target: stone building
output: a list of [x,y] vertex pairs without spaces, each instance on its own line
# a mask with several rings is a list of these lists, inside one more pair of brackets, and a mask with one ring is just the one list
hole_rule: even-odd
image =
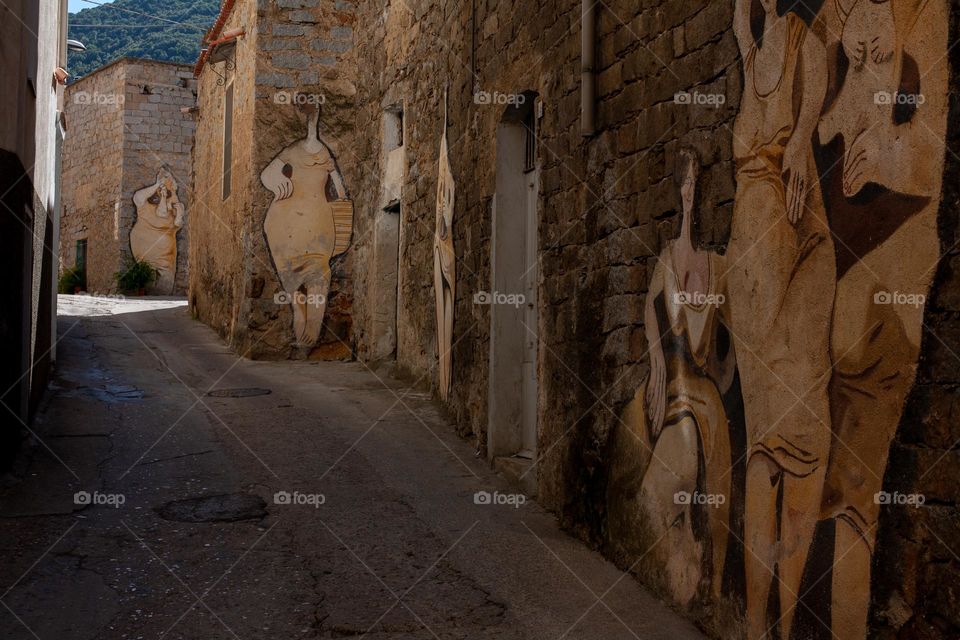
[[8,467],[46,386],[50,369],[56,355],[56,262],[55,255],[61,203],[59,173],[61,150],[64,136],[62,113],[67,48],[66,32],[67,0],[40,2],[13,0],[0,5],[0,164],[0,261],[5,275],[0,286],[0,348],[0,401],[4,407],[0,421],[0,468]]
[[[198,246],[191,250],[190,304],[194,313],[226,337],[240,352],[255,357],[288,357],[341,358],[351,356],[351,316],[350,264],[342,252],[350,237],[350,185],[340,178],[346,164],[354,163],[352,109],[356,89],[350,51],[355,8],[350,2],[227,0],[205,40],[206,47],[195,68],[199,91],[190,234]],[[324,221],[319,227],[291,224],[301,197],[322,209]],[[292,264],[298,238],[320,238],[321,250],[305,264]],[[295,158],[319,152],[324,158],[301,165]],[[286,237],[268,240],[271,219]],[[274,193],[279,179],[292,185]],[[331,218],[338,207],[336,229]],[[294,173],[283,176],[284,164]],[[322,330],[316,320],[326,317]],[[309,166],[320,167],[314,176]]]
[[[960,635],[960,601],[941,585],[957,583],[958,427],[952,417],[960,348],[956,270],[959,120],[949,110],[960,54],[947,40],[960,24],[960,1],[881,2],[822,0],[794,9],[767,0],[612,2],[478,0],[473,3],[333,3],[323,0],[226,1],[228,16],[207,38],[236,32],[236,93],[225,99],[212,45],[202,66],[195,181],[216,187],[224,104],[233,104],[235,202],[220,196],[213,215],[193,218],[191,301],[198,314],[251,356],[291,356],[299,328],[283,285],[262,227],[268,208],[289,198],[299,173],[280,151],[303,136],[303,120],[274,96],[326,94],[318,131],[331,148],[354,211],[351,245],[335,262],[326,322],[361,361],[394,360],[398,371],[438,392],[464,438],[578,536],[606,553],[719,638],[939,638]],[[870,57],[855,43],[876,38],[879,53]],[[330,311],[344,291],[352,303]]]
[[187,202],[191,169],[191,153],[195,123],[188,111],[197,103],[190,66],[135,58],[120,58],[67,87],[65,114],[70,133],[64,148],[64,213],[61,225],[60,246],[61,270],[78,266],[85,268],[87,291],[105,293],[117,290],[115,274],[123,270],[134,256],[152,263],[162,274],[147,292],[161,295],[186,294],[188,282]]

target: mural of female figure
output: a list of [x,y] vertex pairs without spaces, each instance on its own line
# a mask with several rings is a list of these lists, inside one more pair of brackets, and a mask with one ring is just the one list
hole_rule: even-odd
[[827,199],[832,224],[843,252],[838,256],[839,278],[831,340],[835,369],[831,390],[834,434],[823,501],[823,519],[834,522],[831,623],[837,638],[864,639],[868,634],[871,564],[882,500],[878,501],[890,448],[914,381],[920,349],[925,299],[930,290],[940,246],[937,230],[945,152],[948,84],[948,9],[945,0],[835,0],[828,5],[835,21],[826,31],[839,36],[833,60],[846,57],[847,65],[837,62],[832,74],[840,79],[835,98],[826,110],[819,127],[820,141],[830,149],[822,165],[837,168],[829,173]]
[[747,467],[745,515],[747,630],[749,640],[767,638],[769,594],[776,574],[780,609],[779,637],[790,639],[803,572],[818,519],[831,434],[828,386],[830,375],[829,339],[835,287],[835,261],[813,157],[813,136],[824,101],[827,80],[825,48],[797,14],[778,14],[776,0],[736,0],[734,26],[743,59],[744,93],[734,132],[737,189],[727,258],[730,317],[743,393],[747,435]]
[[439,392],[442,399],[447,400],[451,386],[454,307],[456,284],[456,267],[452,231],[455,200],[455,184],[449,158],[447,136],[446,95],[445,96],[444,130],[441,140],[436,201],[436,224],[434,240],[434,280],[436,307],[436,326],[438,345]]
[[333,153],[319,136],[319,108],[308,101],[298,101],[300,108],[308,113],[308,135],[287,147],[261,172],[261,181],[275,196],[267,212],[263,227],[269,249],[286,297],[292,305],[295,346],[310,347],[316,344],[322,329],[331,274],[330,259],[347,248],[345,243],[338,241],[338,230],[335,223],[336,206],[348,199]]
[[158,271],[158,278],[153,290],[163,295],[168,295],[174,293],[177,264],[177,232],[183,225],[184,208],[177,195],[177,184],[171,173],[164,167],[158,172],[156,182],[152,185],[138,190],[133,197],[137,213],[137,219],[131,230],[130,237],[131,252],[136,259],[150,263]]
[[[719,315],[725,296],[719,276],[723,271],[721,255],[697,250],[692,243],[692,226],[699,161],[692,149],[680,153],[678,172],[683,208],[680,237],[665,246],[656,263],[647,296],[644,325],[650,350],[651,371],[646,383],[624,413],[624,428],[618,431],[615,456],[633,458],[619,462],[610,502],[612,535],[621,538],[637,537],[639,532],[622,530],[632,527],[644,529],[651,555],[665,570],[666,586],[680,604],[688,604],[697,594],[706,575],[714,598],[721,598],[730,531],[740,528],[730,522],[733,480],[729,416],[739,425],[742,414],[733,385],[736,363],[729,337]],[[707,557],[711,558],[708,571],[703,567]],[[642,478],[637,487],[634,478]]]

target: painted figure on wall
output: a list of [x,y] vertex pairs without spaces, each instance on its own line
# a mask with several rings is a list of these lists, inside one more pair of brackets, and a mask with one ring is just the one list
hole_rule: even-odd
[[456,270],[452,231],[452,227],[455,199],[455,186],[449,157],[447,137],[446,94],[444,100],[444,119],[439,158],[437,193],[436,198],[436,225],[434,243],[434,282],[436,301],[436,318],[438,349],[439,392],[442,399],[446,400],[449,396],[451,381],[454,307],[456,284]]
[[[651,373],[624,414],[622,445],[637,452],[643,459],[638,472],[628,467],[612,483],[616,504],[611,504],[614,535],[629,534],[621,529],[635,525],[633,511],[641,521],[650,555],[663,567],[664,585],[678,602],[688,605],[700,591],[708,591],[715,599],[740,592],[742,585],[742,531],[744,423],[735,353],[724,312],[723,257],[694,248],[691,230],[696,209],[699,156],[692,148],[681,151],[675,176],[679,183],[682,208],[680,236],[664,248],[655,265],[647,296],[644,325],[649,348]],[[625,476],[636,473],[638,483]]]
[[309,101],[297,101],[299,108],[307,114],[308,130],[306,137],[291,144],[280,152],[261,174],[261,182],[275,195],[262,224],[267,244],[283,290],[283,296],[292,306],[294,343],[296,347],[310,348],[316,345],[322,330],[331,275],[330,260],[348,248],[352,231],[353,208],[333,153],[319,135],[320,108]]
[[917,371],[925,305],[940,254],[937,222],[944,167],[948,86],[948,7],[944,0],[831,0],[825,10],[829,36],[839,36],[839,42],[830,41],[831,76],[837,78],[833,101],[827,105],[818,131],[822,147],[819,162],[828,179],[827,206],[838,247],[838,283],[831,341],[835,370],[830,386],[834,434],[823,502],[823,518],[834,541],[831,606],[833,631],[841,638],[866,638],[870,596],[870,567],[876,541],[882,485],[889,451]]
[[[665,547],[649,551],[663,569],[670,592],[684,605],[708,594],[742,601],[747,638],[868,638],[871,574],[888,454],[916,376],[925,307],[940,251],[937,223],[944,167],[948,90],[948,6],[944,0],[825,0],[797,5],[803,16],[773,0],[736,0],[735,31],[743,55],[744,92],[732,139],[736,164],[736,193],[729,245],[723,257],[695,250],[688,240],[689,209],[685,193],[681,236],[660,255],[648,292],[646,326],[652,373],[626,409],[614,437],[608,493],[611,537],[637,535]],[[729,509],[700,513],[670,500],[676,492],[692,489],[730,495]],[[680,291],[685,304],[712,290],[726,293],[722,304],[708,315],[671,302],[668,294]],[[725,523],[733,535],[742,530],[743,546],[719,536],[715,523]]]
[[174,293],[177,264],[177,233],[183,225],[184,208],[178,197],[176,181],[168,169],[164,167],[158,172],[156,182],[135,192],[133,199],[136,208],[137,218],[130,232],[130,243],[132,254],[136,259],[150,263],[157,271],[159,276],[152,290],[164,296]]
[[827,89],[826,50],[802,18],[791,11],[780,15],[776,0],[736,0],[734,29],[743,59],[745,87],[733,135],[737,185],[729,245],[727,250],[730,327],[737,350],[747,427],[747,467],[745,517],[747,638],[766,638],[771,621],[766,617],[772,588],[780,606],[779,634],[790,639],[804,570],[818,519],[831,438],[828,384],[830,376],[829,338],[836,278],[834,252],[818,181],[812,141]]

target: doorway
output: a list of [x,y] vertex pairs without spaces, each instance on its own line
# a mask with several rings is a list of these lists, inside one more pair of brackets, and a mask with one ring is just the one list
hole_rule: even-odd
[[537,453],[538,347],[538,242],[539,167],[536,130],[536,93],[528,92],[507,108],[497,130],[496,149],[496,189],[493,202],[491,252],[492,287],[488,299],[491,306],[488,453],[491,458],[513,458],[533,462]]
[[372,338],[370,358],[374,360],[395,359],[398,344],[397,323],[399,296],[399,265],[401,233],[401,210],[402,190],[405,172],[404,132],[402,107],[396,106],[384,110],[381,134],[381,194],[379,206],[374,218],[373,249],[373,268],[371,288]]

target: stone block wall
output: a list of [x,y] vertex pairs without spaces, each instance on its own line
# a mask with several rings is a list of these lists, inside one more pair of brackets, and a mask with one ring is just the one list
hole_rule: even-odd
[[[64,214],[61,226],[61,269],[75,266],[77,240],[87,238],[88,291],[105,293],[116,290],[115,275],[131,258],[130,232],[137,219],[133,196],[136,191],[155,183],[159,169],[167,166],[177,182],[180,202],[187,203],[189,195],[192,144],[195,124],[190,114],[183,112],[196,104],[195,90],[189,66],[139,59],[123,58],[85,77],[67,88],[65,109],[68,131],[64,146],[63,200]],[[177,267],[175,293],[186,294],[188,280],[187,211],[184,226],[177,234]]]
[[[496,132],[507,105],[496,98],[535,91],[543,106],[537,132],[540,164],[539,215],[538,499],[573,533],[597,547],[688,613],[715,637],[745,637],[747,624],[743,582],[719,585],[724,597],[710,597],[707,583],[696,584],[696,599],[678,598],[670,585],[672,568],[642,557],[645,540],[639,521],[631,532],[612,531],[610,481],[622,454],[615,433],[623,433],[631,401],[642,395],[651,368],[644,313],[657,259],[681,231],[681,196],[676,177],[681,148],[694,148],[699,159],[698,204],[690,232],[697,251],[723,256],[727,251],[737,189],[733,127],[743,99],[743,62],[733,30],[735,3],[674,0],[605,3],[597,12],[597,133],[584,139],[580,130],[580,3],[567,0],[531,2],[479,0],[474,5],[439,2],[361,3],[356,27],[357,87],[357,164],[344,168],[358,204],[353,254],[354,328],[360,358],[375,352],[378,305],[376,247],[385,161],[382,136],[386,111],[403,108],[405,163],[401,203],[396,364],[413,380],[436,387],[438,378],[433,271],[437,163],[447,91],[450,153],[457,190],[453,232],[457,263],[452,389],[447,406],[459,432],[484,452],[488,444],[490,306],[474,304],[474,294],[491,288],[491,246],[496,166]],[[883,483],[884,492],[926,496],[924,509],[891,505],[881,508],[871,569],[854,591],[870,598],[868,638],[939,638],[959,633],[957,595],[952,588],[958,570],[956,429],[951,425],[959,348],[954,344],[957,183],[957,105],[950,103],[948,142],[929,151],[947,158],[939,220],[942,259],[926,311],[919,370],[894,439]],[[830,633],[817,617],[829,620],[832,606],[836,633],[844,638],[844,592],[834,584],[835,602],[824,592],[825,577],[800,605],[797,633]],[[823,552],[833,541],[830,527],[818,525],[813,549]],[[822,13],[812,32],[825,40],[827,3],[813,3]],[[950,100],[955,97],[957,52],[951,48]],[[950,1],[950,34],[957,34],[959,2]],[[831,570],[829,550],[807,567]],[[733,556],[744,556],[743,531],[732,525],[741,539]],[[639,494],[642,477],[637,473],[632,490]]]
[[64,143],[62,185],[63,210],[60,238],[60,270],[76,267],[76,244],[78,240],[87,239],[87,291],[106,293],[115,290],[114,274],[122,267],[122,251],[120,237],[120,201],[124,139],[123,104],[125,71],[123,64],[113,64],[67,87],[64,110],[67,130]]
[[[124,125],[123,182],[121,186],[121,244],[125,257],[130,255],[129,233],[136,219],[136,209],[133,203],[133,196],[136,191],[155,183],[159,169],[166,165],[178,184],[178,197],[181,203],[187,204],[190,199],[191,154],[196,123],[191,115],[182,111],[196,106],[195,84],[190,66],[145,60],[132,60],[126,63]],[[184,214],[184,224],[177,234],[177,266],[175,284],[176,293],[183,295],[187,292],[189,277],[188,252],[188,231],[189,209]]]
[[[247,251],[253,231],[248,219],[253,211],[255,72],[259,34],[257,28],[257,7],[255,2],[243,1],[237,4],[223,26],[226,31],[243,28],[247,31],[237,42],[233,60],[234,70],[227,70],[225,62],[217,63],[214,70],[208,65],[197,79],[198,91],[196,142],[194,149],[189,231],[191,239],[189,300],[192,313],[213,328],[230,343],[248,355],[244,324],[240,316],[250,290],[247,278]],[[223,190],[225,89],[227,80],[233,82],[234,92],[232,162],[232,188],[228,198],[222,198]]]
[[[323,332],[313,349],[293,349],[292,314],[288,304],[281,302],[283,287],[264,235],[264,220],[274,196],[261,182],[261,172],[286,148],[307,136],[308,118],[300,107],[320,107],[319,134],[343,172],[359,161],[353,144],[354,65],[348,54],[353,42],[354,5],[346,1],[312,0],[243,0],[234,7],[223,31],[243,27],[247,33],[237,41],[237,70],[230,72],[235,88],[233,196],[221,202],[218,188],[196,198],[206,218],[193,226],[191,233],[204,234],[190,268],[199,270],[191,288],[198,317],[219,329],[242,352],[254,358],[285,358],[289,357],[342,358],[352,355],[352,294],[350,282],[350,251],[334,259]],[[215,70],[222,73],[223,64],[207,64],[200,77],[200,107],[197,154],[194,161],[195,185],[219,183],[222,119],[223,86],[218,86]],[[219,218],[235,230],[233,238],[224,238],[223,227],[210,221]],[[354,185],[347,179],[345,187],[353,197]],[[220,293],[228,281],[230,294]]]

